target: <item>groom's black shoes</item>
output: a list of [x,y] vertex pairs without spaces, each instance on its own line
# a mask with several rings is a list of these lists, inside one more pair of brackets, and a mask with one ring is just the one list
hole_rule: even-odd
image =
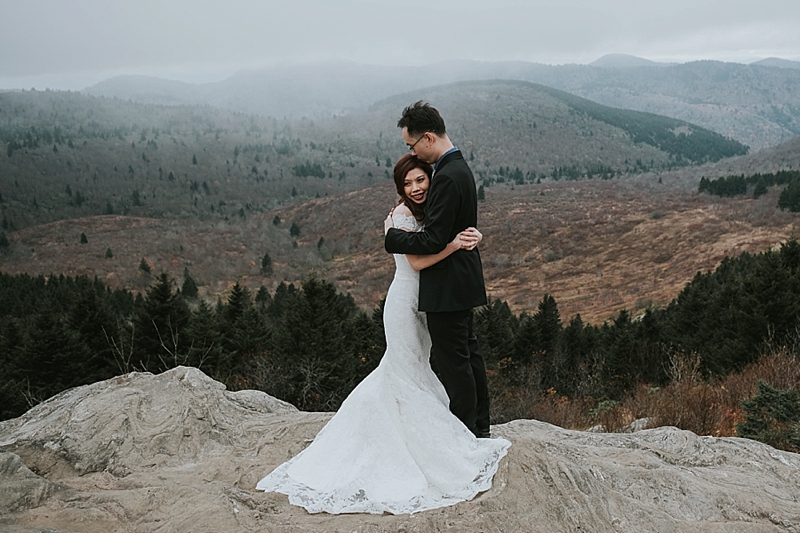
[[476,433],[476,437],[479,438],[491,438],[491,435],[490,430],[486,429],[488,430],[478,430]]

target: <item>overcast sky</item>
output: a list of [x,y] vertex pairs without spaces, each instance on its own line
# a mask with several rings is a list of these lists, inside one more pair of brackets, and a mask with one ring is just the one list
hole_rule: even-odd
[[764,0],[744,2],[697,0],[438,0],[263,0],[0,0],[0,88],[80,89],[117,74],[145,74],[194,82],[218,81],[243,68],[342,60],[368,64],[421,65],[449,59],[498,60],[522,60],[551,64],[588,63],[608,53],[626,53],[653,60],[681,62],[709,59],[747,63],[768,57],[800,60],[800,0]]

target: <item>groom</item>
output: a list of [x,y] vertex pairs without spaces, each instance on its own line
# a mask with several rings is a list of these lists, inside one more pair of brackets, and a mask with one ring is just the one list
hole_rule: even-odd
[[[479,438],[490,437],[488,387],[483,357],[473,332],[472,308],[487,304],[480,256],[477,248],[459,250],[438,263],[420,272],[419,297],[419,310],[427,313],[427,321],[432,343],[432,354],[450,401],[450,410]],[[388,253],[425,255],[438,253],[464,229],[477,226],[477,196],[474,178],[462,154],[448,138],[444,121],[437,110],[426,103],[420,101],[405,108],[397,125],[411,153],[423,161],[435,166],[427,198],[425,230],[421,232],[408,232],[393,228],[386,233],[385,248]]]

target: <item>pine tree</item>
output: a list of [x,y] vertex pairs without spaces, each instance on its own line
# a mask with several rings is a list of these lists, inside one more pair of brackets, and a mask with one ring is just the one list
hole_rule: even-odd
[[487,368],[495,369],[502,360],[504,365],[509,363],[513,357],[514,351],[514,338],[517,327],[517,320],[505,301],[497,299],[489,298],[488,303],[476,311],[474,318],[474,329],[482,350]]
[[237,282],[232,288],[228,301],[218,314],[218,322],[220,329],[221,345],[223,366],[232,374],[238,374],[249,359],[266,349],[266,340],[268,336],[264,320],[260,313],[253,307],[250,291]]
[[186,332],[187,340],[190,348],[188,353],[187,364],[199,368],[215,379],[221,380],[230,376],[231,369],[223,363],[221,347],[221,339],[216,315],[208,303],[200,299],[196,310],[191,316]]
[[116,315],[104,298],[105,292],[101,284],[93,284],[86,278],[76,278],[75,282],[78,290],[73,304],[66,314],[66,323],[71,331],[75,332],[80,343],[87,347],[86,357],[82,364],[82,373],[86,383],[103,380],[125,371],[115,360],[115,356],[109,344],[110,340],[119,338]]
[[183,297],[187,300],[192,301],[198,298],[198,288],[194,280],[190,274],[187,268],[185,266],[183,274],[183,283],[181,287],[181,293]]
[[595,363],[592,359],[592,354],[597,350],[597,341],[595,328],[590,325],[585,324],[578,313],[562,331],[557,352],[558,361],[557,366],[560,370],[557,380],[558,380],[557,389],[567,395],[576,395],[582,393],[591,395],[594,391],[592,387],[598,376],[599,368],[595,368]]
[[781,193],[778,202],[778,207],[783,210],[787,209],[792,212],[796,212],[800,211],[800,178],[796,178],[791,181]]
[[760,178],[755,186],[753,195],[755,199],[759,198],[768,192],[768,189],[766,183],[763,178]]
[[266,252],[262,258],[261,265],[261,271],[263,275],[269,276],[273,274],[273,266],[271,258],[268,252]]
[[88,243],[88,239],[85,233],[82,232],[80,236],[80,242],[81,244],[85,244]]
[[23,342],[23,336],[18,324],[17,319],[8,315],[0,316],[0,362],[0,374],[3,378],[0,382],[0,420],[5,420],[22,415],[30,406],[25,400],[23,392],[25,388],[25,377],[21,369]]
[[137,358],[136,367],[153,372],[160,372],[185,363],[189,346],[186,342],[185,330],[190,321],[190,312],[183,298],[172,291],[173,281],[166,272],[162,272],[151,287],[147,290],[146,298],[136,307],[132,321],[136,340],[135,353]]
[[261,285],[254,299],[256,305],[258,309],[262,314],[266,314],[268,308],[272,300],[272,298],[265,286]]
[[67,327],[55,308],[48,302],[40,307],[25,335],[20,368],[22,378],[28,384],[27,399],[31,406],[48,398],[68,388],[87,383],[85,363],[89,356],[87,347],[79,339],[77,333]]

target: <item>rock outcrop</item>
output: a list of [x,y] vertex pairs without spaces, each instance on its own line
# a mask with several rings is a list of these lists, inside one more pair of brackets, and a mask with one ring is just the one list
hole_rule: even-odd
[[413,515],[311,515],[291,505],[283,495],[254,491],[256,482],[278,464],[302,450],[331,416],[327,413],[306,413],[257,391],[231,392],[196,369],[181,367],[161,374],[135,373],[66,391],[16,419],[0,423],[0,529],[15,532],[282,532],[419,532],[438,531],[493,532],[674,532],[711,533],[800,532],[800,457],[747,439],[702,437],[670,427],[619,434],[570,431],[534,420],[520,420],[493,427],[493,433],[514,443],[496,476],[493,488],[470,502]]

